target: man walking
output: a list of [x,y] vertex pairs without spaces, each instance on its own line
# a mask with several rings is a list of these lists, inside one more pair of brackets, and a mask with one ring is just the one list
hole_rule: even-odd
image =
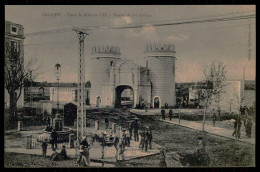
[[149,133],[147,128],[146,127],[144,134],[144,144],[145,152],[147,152],[149,139]]
[[58,135],[55,129],[53,129],[50,137],[51,137],[52,150],[53,149],[57,149],[57,141]]
[[240,119],[241,118],[237,117],[234,123],[234,131],[232,135],[233,136],[234,136],[238,139],[240,139],[241,132],[240,127],[241,129],[241,124],[242,124]]
[[152,132],[150,127],[148,127],[149,137],[148,139],[149,149],[152,149],[152,141],[153,137],[152,136]]
[[217,118],[216,113],[214,108],[212,111],[213,115],[212,116],[213,121],[213,125],[215,128],[216,118]]
[[251,138],[251,134],[252,126],[253,125],[251,117],[246,117],[248,118],[246,124],[246,134],[248,138]]
[[173,114],[173,112],[171,108],[169,111],[169,117],[170,121],[171,121]]
[[139,141],[138,135],[138,131],[139,125],[138,127],[138,122],[139,121],[135,120],[134,125],[134,139],[135,141]]
[[110,128],[109,127],[109,122],[108,118],[105,118],[105,121],[106,129]]
[[46,158],[47,150],[48,144],[47,143],[47,139],[45,139],[42,144],[41,147],[42,145],[42,149],[43,157]]
[[162,119],[163,120],[165,120],[165,109],[162,107],[161,111]]
[[132,140],[132,134],[133,126],[133,122],[130,122],[129,124],[129,128],[130,140]]

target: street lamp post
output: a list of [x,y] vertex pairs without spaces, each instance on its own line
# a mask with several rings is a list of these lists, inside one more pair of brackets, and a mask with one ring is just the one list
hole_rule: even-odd
[[55,66],[55,72],[58,85],[57,92],[57,113],[55,114],[59,114],[59,81],[61,74],[61,66],[58,62]]

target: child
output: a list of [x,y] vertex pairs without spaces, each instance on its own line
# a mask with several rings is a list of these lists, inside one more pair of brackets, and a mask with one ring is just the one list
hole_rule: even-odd
[[42,148],[43,157],[46,158],[47,148],[48,144],[47,143],[47,139],[45,139],[42,144],[41,146]]

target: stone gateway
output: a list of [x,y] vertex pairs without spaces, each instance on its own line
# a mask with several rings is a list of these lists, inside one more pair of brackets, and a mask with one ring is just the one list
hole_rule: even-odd
[[160,108],[166,104],[167,102],[168,106],[173,106],[176,104],[175,85],[175,48],[173,44],[148,44],[145,53],[146,67],[137,66],[132,60],[122,60],[120,57],[120,48],[111,46],[100,46],[92,48],[91,69],[91,84],[90,103],[92,106],[101,107],[109,106],[114,107],[118,107],[130,104],[131,107],[135,107],[139,104],[147,104],[154,108]]

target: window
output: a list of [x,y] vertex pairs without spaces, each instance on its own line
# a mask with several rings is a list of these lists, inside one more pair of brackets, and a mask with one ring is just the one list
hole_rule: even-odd
[[114,65],[113,64],[113,61],[110,61],[110,66]]
[[17,52],[18,50],[18,42],[16,41],[12,41],[10,42],[11,44],[11,52]]
[[18,27],[12,26],[11,27],[11,34],[19,35],[18,34]]

